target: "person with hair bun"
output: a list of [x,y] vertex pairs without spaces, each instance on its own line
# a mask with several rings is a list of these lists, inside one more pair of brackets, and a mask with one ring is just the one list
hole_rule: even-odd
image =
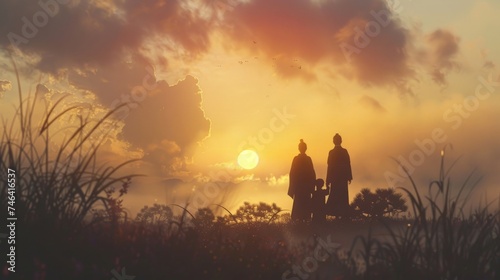
[[331,190],[326,204],[327,214],[340,218],[349,216],[350,212],[348,193],[348,184],[350,184],[352,179],[352,172],[350,162],[350,158],[347,150],[341,146],[342,138],[337,132],[333,138],[333,142],[335,146],[329,153],[327,162],[328,164],[326,182],[327,187]]
[[314,189],[316,178],[315,172],[311,158],[305,153],[307,149],[307,145],[301,138],[298,147],[300,154],[294,157],[289,175],[289,185],[288,194],[293,200],[293,204],[291,216],[293,221],[299,221],[303,222],[311,220],[311,196]]

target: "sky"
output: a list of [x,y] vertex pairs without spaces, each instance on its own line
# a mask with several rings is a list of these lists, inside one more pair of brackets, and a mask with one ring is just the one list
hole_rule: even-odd
[[[39,89],[48,103],[66,95],[64,106],[77,105],[89,109],[96,118],[126,102],[133,102],[117,111],[99,132],[107,138],[100,150],[100,160],[107,162],[137,158],[141,160],[123,170],[148,175],[134,180],[124,205],[132,212],[152,203],[187,203],[194,208],[220,204],[233,210],[245,201],[275,203],[284,209],[291,209],[292,201],[287,195],[289,169],[300,139],[306,141],[318,178],[326,178],[326,161],[334,133],[339,133],[351,158],[353,180],[348,192],[351,199],[363,188],[410,187],[409,182],[397,162],[405,166],[424,193],[432,180],[437,179],[443,148],[446,167],[456,163],[450,173],[452,186],[456,191],[471,173],[471,182],[478,182],[469,199],[477,206],[499,199],[500,163],[500,129],[497,122],[500,109],[500,75],[498,71],[500,40],[498,36],[500,3],[492,0],[465,1],[357,0],[114,0],[110,1],[90,0],[7,0],[0,3],[0,107],[4,119],[13,119],[12,107],[17,101],[17,85],[12,59],[16,62],[24,94]],[[247,148],[258,153],[259,163],[254,169],[246,170],[237,164],[238,155]],[[60,128],[74,123],[76,118],[61,118]],[[55,147],[62,137],[56,135],[52,141]]]

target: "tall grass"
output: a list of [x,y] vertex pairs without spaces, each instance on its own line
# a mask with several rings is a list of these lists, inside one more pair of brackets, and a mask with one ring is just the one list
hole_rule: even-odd
[[[497,217],[498,213],[494,214],[488,212],[488,206],[474,210],[472,213],[466,214],[465,209],[471,191],[477,182],[471,182],[472,174],[461,184],[457,186],[453,184],[449,175],[451,168],[445,171],[444,152],[442,152],[439,178],[428,185],[428,195],[422,195],[416,183],[404,167],[402,166],[411,182],[411,188],[400,188],[406,193],[410,200],[414,215],[413,219],[408,221],[407,225],[400,228],[393,225],[386,225],[389,235],[388,240],[380,243],[362,239],[363,243],[362,254],[365,265],[367,269],[364,274],[366,279],[500,279],[500,240],[499,223]],[[463,195],[468,187],[470,187],[467,195]],[[372,269],[376,263],[378,269]]]
[[[118,171],[131,161],[128,161],[113,167],[99,162],[97,158],[99,148],[105,138],[99,136],[99,128],[106,120],[110,119],[113,113],[121,107],[109,112],[102,118],[94,120],[90,111],[77,105],[73,106],[65,106],[65,97],[60,98],[52,104],[46,104],[40,113],[40,102],[44,100],[39,86],[33,95],[23,96],[19,75],[15,67],[18,87],[19,104],[10,120],[2,119],[3,132],[0,139],[0,181],[7,182],[7,168],[13,169],[16,173],[16,215],[20,223],[33,224],[41,223],[45,226],[64,226],[72,227],[80,224],[90,216],[90,211],[97,206],[109,208],[109,200],[105,194],[106,190],[116,184],[122,185],[126,179],[137,175],[120,176]],[[7,184],[0,184],[0,202],[2,206],[7,206]],[[67,124],[61,129],[56,125],[69,115],[76,115],[77,122],[71,124]]]

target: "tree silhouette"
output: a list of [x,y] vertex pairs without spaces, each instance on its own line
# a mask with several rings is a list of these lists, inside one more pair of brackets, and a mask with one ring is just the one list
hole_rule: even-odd
[[206,227],[211,225],[215,222],[216,218],[212,210],[206,207],[198,209],[195,215],[195,219],[194,221],[195,225],[202,227]]
[[399,192],[397,194],[393,188],[383,189],[379,188],[373,193],[369,188],[363,188],[361,192],[356,195],[352,203],[351,202],[351,207],[357,212],[370,217],[381,217],[388,214],[392,216],[393,215],[407,210],[406,201]]
[[170,207],[166,205],[164,205],[154,204],[152,207],[146,206],[143,207],[137,215],[136,217],[136,221],[152,224],[158,224],[169,221],[173,216],[173,213]]
[[269,222],[275,219],[281,210],[281,208],[274,203],[271,205],[261,202],[258,204],[251,204],[248,202],[244,202],[244,205],[240,207],[237,211],[235,216],[238,221],[245,222]]

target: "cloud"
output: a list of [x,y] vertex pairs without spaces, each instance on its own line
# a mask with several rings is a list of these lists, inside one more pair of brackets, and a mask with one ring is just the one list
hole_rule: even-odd
[[234,181],[238,183],[242,182],[251,181],[258,181],[258,180],[255,176],[255,174],[246,174],[233,179],[235,180]]
[[481,56],[484,62],[483,64],[483,68],[488,69],[486,70],[491,70],[495,68],[496,66],[496,65],[489,57],[488,51],[483,49],[483,50],[480,51]]
[[288,175],[284,175],[278,176],[271,175],[270,177],[266,177],[265,180],[269,185],[270,186],[284,186],[288,187],[289,181],[289,177]]
[[166,166],[168,171],[184,169],[197,144],[208,136],[210,131],[210,122],[205,116],[201,106],[201,91],[197,84],[197,80],[191,76],[187,76],[185,79],[172,86],[163,81],[159,82],[157,88],[135,108],[131,109],[129,114],[124,121],[122,134],[125,139],[136,147],[142,148],[145,152],[145,160],[154,164]]
[[493,69],[495,68],[495,64],[491,61],[485,61],[483,65],[484,68],[489,69]]
[[0,97],[2,97],[4,93],[11,90],[12,89],[12,85],[10,81],[2,80],[0,80]]
[[[16,46],[25,53],[39,57],[36,67],[42,71],[55,73],[62,68],[82,67],[86,64],[90,63],[110,61],[120,55],[123,47],[137,47],[139,40],[132,30],[129,34],[125,32],[126,25],[118,17],[114,16],[102,6],[95,5],[96,1],[70,1],[70,5],[61,5],[54,1],[54,5],[51,10],[54,11],[54,16],[49,16],[37,1],[20,0],[22,1],[3,1],[0,5],[0,16],[3,20],[1,33],[10,35],[1,37],[0,42],[3,46]],[[42,20],[43,18],[47,20],[37,23],[37,19]],[[37,13],[41,17],[35,17]]]
[[73,90],[91,93],[97,97],[97,102],[108,108],[113,108],[124,102],[139,102],[130,106],[129,113],[118,128],[123,139],[144,152],[144,160],[152,166],[165,167],[159,171],[170,172],[184,169],[190,158],[197,143],[209,135],[210,122],[204,115],[201,105],[201,91],[193,77],[189,76],[172,86],[163,81],[157,81],[148,51],[153,42],[157,51],[174,51],[182,54],[186,60],[207,51],[210,44],[209,37],[212,19],[203,17],[184,2],[156,0],[134,1],[86,1],[70,0],[62,4],[63,0],[21,1],[8,0],[0,2],[0,33],[8,36],[0,36],[0,46],[7,50],[17,46],[24,60],[33,63],[26,67],[67,78]]
[[[45,72],[54,73],[67,68],[83,68],[87,66],[101,65],[115,60],[122,57],[125,51],[140,53],[146,42],[160,34],[169,45],[165,43],[164,48],[180,47],[191,53],[206,51],[209,45],[208,34],[211,25],[206,19],[199,17],[181,5],[180,1],[149,0],[141,1],[79,1],[75,0],[65,1],[53,0],[37,1],[21,0],[17,1],[8,0],[0,2],[0,33],[8,36],[0,36],[0,45],[4,47],[16,47],[25,54],[37,57],[35,64],[37,68]],[[59,4],[59,2],[69,2],[69,4]]]
[[186,79],[173,86],[170,86],[164,82],[158,82],[158,88],[135,109],[131,110],[129,116],[125,119],[124,136],[134,144],[139,146],[146,147],[154,143],[167,139],[175,141],[182,149],[196,141],[201,140],[208,135],[210,127],[210,121],[204,117],[204,113],[201,107],[201,91],[197,84],[197,80],[191,76],[187,76]]
[[[304,70],[326,61],[333,69],[337,69],[346,76],[368,85],[382,85],[393,84],[396,79],[406,79],[412,76],[413,72],[408,65],[408,58],[405,51],[410,33],[402,26],[383,1],[376,0],[368,1],[327,1],[319,2],[295,0],[278,0],[274,1],[254,0],[236,6],[233,12],[228,15],[225,31],[234,41],[237,47],[256,52],[270,60],[277,57],[299,58]],[[368,38],[369,42],[365,47],[357,45],[358,30],[365,30],[369,24],[377,24],[380,29],[377,35],[372,38]],[[342,48],[346,43],[358,49],[359,53],[352,54],[352,59],[348,61]],[[298,76],[295,72],[290,72],[290,68],[278,67],[278,71],[285,77]],[[385,26],[381,26],[377,21],[377,17],[381,17]],[[302,77],[312,81],[310,74]]]
[[225,207],[232,208],[237,206],[234,199],[237,191],[242,188],[242,183],[228,182],[218,181],[213,179],[208,181],[201,181],[192,178],[187,180],[178,178],[169,178],[171,179],[162,180],[158,182],[150,182],[149,185],[156,185],[157,188],[148,189],[144,195],[160,197],[165,196],[165,203],[170,204],[176,203],[187,207],[189,211],[196,211],[200,208],[207,207],[211,208],[216,214],[222,215],[227,214],[222,208],[216,207],[216,203]]
[[426,60],[425,64],[429,70],[428,70],[433,80],[438,84],[443,86],[447,85],[446,75],[453,70],[460,70],[460,65],[457,60],[457,56],[459,52],[459,38],[451,32],[443,29],[438,29],[426,36],[425,40],[426,46],[426,50],[424,56]]
[[[89,72],[93,69],[125,61],[128,56],[135,56],[170,68],[169,60],[180,60],[187,64],[208,52],[212,46],[211,37],[217,32],[222,32],[225,45],[253,52],[275,67],[278,75],[284,78],[297,78],[309,82],[316,81],[318,71],[324,68],[367,86],[391,86],[403,91],[409,92],[407,83],[415,79],[413,57],[421,54],[413,52],[412,45],[418,37],[403,26],[398,17],[399,6],[389,7],[384,0],[355,0],[321,1],[288,0],[216,1],[211,2],[147,0],[142,1],[120,0],[102,1],[98,0],[88,1],[69,0],[67,4],[59,4],[58,0],[31,1],[27,0],[8,0],[0,2],[0,34],[8,34],[0,37],[0,46],[7,47],[16,45],[35,68],[47,73],[64,73],[68,69]],[[458,38],[448,31],[438,30],[425,38],[427,46],[423,62],[437,83],[444,84],[448,72],[457,66],[455,59],[458,48]]]
[[372,109],[372,110],[377,112],[384,113],[386,112],[386,109],[375,99],[366,95],[364,95],[359,99],[359,103],[363,105],[368,108]]
[[133,102],[137,100],[132,98],[134,94],[134,88],[138,87],[147,88],[154,88],[147,86],[156,84],[156,79],[153,66],[144,58],[136,55],[126,60],[116,60],[107,64],[95,67],[89,67],[85,69],[75,69],[68,71],[68,80],[70,84],[79,89],[83,89],[95,93],[100,103],[110,108],[115,106],[119,103],[126,102]]
[[195,78],[188,76],[173,86],[162,80],[157,80],[153,68],[146,60],[139,56],[135,56],[126,61],[118,61],[91,69],[69,71],[68,78],[71,85],[77,89],[92,92],[96,96],[99,103],[111,109],[116,107],[123,103],[128,103],[129,105],[116,111],[115,116],[122,122],[118,128],[121,138],[129,143],[135,148],[141,149],[144,153],[143,159],[156,174],[162,173],[179,172],[186,169],[197,143],[208,137],[210,129],[210,122],[205,116],[202,106],[202,93]]

